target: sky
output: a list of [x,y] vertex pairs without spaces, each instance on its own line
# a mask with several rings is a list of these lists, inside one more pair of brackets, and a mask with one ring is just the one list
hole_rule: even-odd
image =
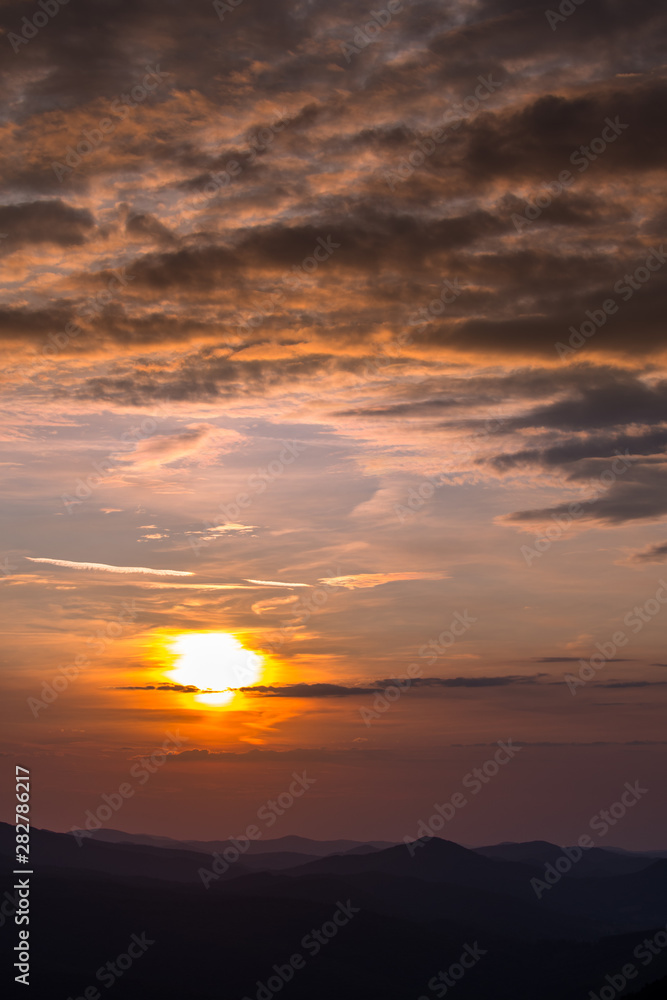
[[[656,1],[586,0],[582,3],[404,2],[370,8],[339,0],[203,2],[1,2],[0,205],[2,408],[3,771],[22,763],[34,773],[34,824],[62,831],[79,825],[130,776],[133,793],[104,825],[132,831],[211,840],[237,834],[304,771],[315,780],[267,834],[401,840],[508,741],[520,747],[439,834],[466,844],[535,839],[572,842],[636,780],[649,791],[607,836],[610,843],[638,849],[664,847],[667,576],[667,429],[664,306],[665,12]],[[162,746],[164,753],[143,783],[131,770]]]

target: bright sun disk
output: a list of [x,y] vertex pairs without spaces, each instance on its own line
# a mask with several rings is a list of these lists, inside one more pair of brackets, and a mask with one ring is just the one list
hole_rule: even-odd
[[217,632],[192,633],[178,635],[170,644],[177,657],[175,668],[169,672],[170,680],[175,683],[194,686],[214,692],[197,694],[195,699],[213,705],[227,705],[235,696],[234,692],[224,689],[241,687],[255,683],[261,675],[262,659],[258,654],[244,648],[232,634]]

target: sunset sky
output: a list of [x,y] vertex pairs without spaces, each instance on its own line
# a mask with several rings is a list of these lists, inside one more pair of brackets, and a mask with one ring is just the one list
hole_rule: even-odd
[[[401,840],[509,738],[524,748],[440,834],[467,845],[534,837],[569,843],[635,779],[651,791],[607,839],[624,847],[663,848],[667,693],[667,434],[665,180],[667,85],[661,37],[667,16],[655,0],[588,0],[549,18],[541,1],[407,2],[368,6],[334,0],[71,1],[34,27],[37,4],[0,0],[2,100],[0,135],[3,385],[2,526],[4,768],[31,766],[35,825],[69,831],[126,779],[134,763],[180,732],[166,761],[106,825],[125,830],[207,840],[237,834],[304,769],[316,782],[269,833]],[[413,664],[411,685],[383,702],[382,691]]]

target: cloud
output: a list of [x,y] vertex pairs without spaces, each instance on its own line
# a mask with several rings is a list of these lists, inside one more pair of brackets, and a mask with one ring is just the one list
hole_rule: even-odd
[[[193,573],[101,565],[106,584],[150,592],[148,627],[257,629],[257,612],[282,618],[290,676],[335,682],[320,689],[320,706],[392,683],[363,679],[400,670],[403,655],[442,628],[443,602],[477,600],[484,628],[463,647],[490,658],[483,677],[419,678],[415,697],[461,699],[537,694],[541,676],[503,675],[543,648],[577,650],[589,640],[565,641],[591,628],[602,596],[632,607],[634,573],[606,573],[620,547],[645,568],[663,560],[660,533],[644,536],[632,526],[667,517],[666,265],[622,295],[616,289],[664,240],[665,82],[664,45],[667,11],[653,0],[588,0],[554,33],[536,0],[478,0],[454,6],[415,0],[347,65],[340,44],[352,39],[361,14],[353,0],[255,0],[237,5],[221,25],[210,2],[187,9],[157,0],[118,0],[112,4],[70,4],[0,69],[9,96],[0,122],[1,242],[8,279],[0,312],[0,337],[9,347],[3,378],[21,422],[10,450],[9,503],[17,515],[16,552],[53,548],[82,554],[81,533],[105,524],[93,550],[100,560],[198,562]],[[586,496],[580,526],[609,528],[588,546],[565,545],[570,581],[564,590],[555,551],[541,559],[538,608],[516,545],[493,519],[510,510],[505,525],[529,529]],[[141,84],[148,61],[169,75],[61,182],[51,168],[112,110],[113,99]],[[308,587],[274,578],[320,579],[346,591],[376,589],[308,615],[277,602]],[[58,497],[113,449],[117,470],[87,499],[62,507]],[[612,296],[620,308],[566,361],[555,350]],[[458,121],[429,155],[430,134],[456,107],[475,105],[480,78],[496,81],[496,91]],[[630,126],[580,171],[571,157],[601,134],[607,116]],[[179,423],[122,450],[123,431],[166,409]],[[522,660],[484,640],[526,619]],[[314,441],[306,456],[275,474],[282,435]],[[25,575],[11,595],[27,594],[38,578],[72,588],[71,572]],[[634,461],[610,487],[599,491],[600,475],[626,449]],[[15,32],[25,11],[15,0],[0,6],[0,35]],[[269,685],[265,697],[318,697],[315,685]],[[154,520],[169,537],[135,545],[137,524]],[[253,703],[264,714],[298,711],[305,704]],[[203,528],[224,508],[226,521],[262,526]],[[554,180],[570,169],[573,185],[553,198]],[[535,220],[518,232],[514,221],[531,205]],[[336,243],[326,260],[312,257],[320,241]],[[90,586],[72,603],[100,603]],[[192,549],[195,528],[212,545]],[[422,487],[426,478],[443,476],[443,488]],[[277,589],[272,602],[261,600],[263,587]],[[462,290],[452,301],[443,278]],[[417,509],[398,522],[411,497]],[[241,169],[224,179],[231,160]]]
[[[169,589],[188,590],[207,591],[230,590],[250,590],[255,588],[245,586],[242,584],[212,584],[203,582],[194,584],[190,583],[169,583],[147,582],[142,582],[135,585],[143,589]],[[194,575],[192,574],[180,574],[183,575]]]
[[162,683],[160,684],[138,685],[115,686],[112,690],[125,691],[151,690],[158,691],[167,691],[177,693],[223,693],[223,689],[217,690],[206,688],[202,688],[192,685],[183,685],[175,683]]
[[662,562],[667,561],[667,541],[655,543],[647,547],[632,554],[629,561],[637,563],[654,562]]
[[535,662],[542,663],[550,663],[573,662],[578,662],[580,657],[562,656],[547,656],[545,657],[536,658]]
[[[526,685],[539,683],[546,674],[541,673],[533,675],[515,675],[479,677],[433,678],[415,678],[411,683],[417,687],[471,688],[492,687],[502,687],[514,685]],[[390,678],[384,681],[377,682],[377,686],[381,687],[394,683]]]
[[[580,662],[581,657],[561,656],[555,656],[551,657],[542,657],[535,660],[535,662],[542,663]],[[616,658],[607,662],[619,663],[626,662],[635,662],[631,659]]]
[[256,747],[244,751],[212,750],[205,748],[193,748],[181,751],[175,751],[171,756],[186,761],[196,761],[214,763],[252,763],[270,760],[279,761],[291,760],[338,761],[380,758],[390,756],[391,751],[354,746],[350,748],[331,749],[322,747],[279,749]]
[[[524,524],[541,523],[564,516],[569,524],[573,519],[569,509],[573,501],[579,501],[581,508],[574,521],[596,521],[604,524],[617,525],[633,521],[650,521],[662,519],[667,513],[667,461],[659,458],[642,461],[638,460],[624,474],[624,479],[616,479],[601,496],[599,492],[584,498],[572,497],[570,501],[543,508],[514,511],[501,519],[507,523]],[[590,469],[587,478],[592,478],[595,473]]]
[[299,597],[293,594],[282,598],[277,596],[270,598],[258,600],[251,605],[251,609],[254,614],[259,615],[276,611],[278,608],[291,605],[299,601]]
[[[589,372],[589,385],[580,385],[575,393],[571,393],[563,398],[544,404],[508,421],[508,425],[513,428],[554,428],[559,430],[590,431],[602,428],[657,423],[664,423],[667,404],[667,381],[661,380],[654,383],[644,382],[633,373],[607,370]],[[667,430],[663,430],[663,437],[658,440],[664,447]]]
[[6,252],[30,244],[53,244],[64,247],[83,244],[95,226],[92,214],[86,209],[74,208],[60,199],[53,199],[0,206],[0,229],[5,232],[9,242],[1,248]]
[[242,687],[237,689],[245,694],[256,695],[265,695],[270,697],[293,698],[334,698],[367,695],[376,693],[376,687],[353,687],[329,683],[299,683],[290,685],[256,685],[248,687]]
[[196,455],[201,460],[200,452],[205,448],[222,445],[228,447],[242,441],[242,436],[236,432],[223,430],[211,424],[190,425],[185,431],[176,434],[154,435],[138,442],[131,454],[121,456],[124,463],[140,468],[155,468],[173,463]]
[[581,438],[567,440],[559,444],[540,449],[531,448],[512,453],[501,454],[489,459],[479,459],[480,464],[489,463],[501,473],[533,465],[547,469],[562,468],[568,471],[572,479],[577,477],[578,469],[585,469],[584,459],[606,458],[615,459],[621,456],[655,455],[663,452],[667,443],[667,428],[661,428],[638,434],[621,434],[614,436],[587,435]]
[[[289,685],[255,685],[237,689],[247,694],[266,695],[270,697],[306,698],[349,697],[375,694],[387,687],[397,685],[396,677],[373,681],[368,686],[350,686],[335,684],[300,683]],[[534,675],[514,675],[490,677],[412,678],[409,684],[404,684],[406,690],[414,687],[437,688],[472,688],[495,687],[538,683],[544,674]]]
[[[344,698],[375,695],[388,687],[397,685],[396,677],[368,682],[366,685],[344,685],[333,683],[300,683],[281,685],[256,685],[224,689],[224,691],[236,691],[250,696],[276,698],[315,699]],[[504,687],[514,685],[527,685],[540,683],[545,674],[511,675],[490,677],[416,678],[411,679],[409,684],[404,684],[405,689],[416,688],[445,688],[449,689],[466,688],[470,689]],[[190,685],[186,686],[172,683],[155,684],[115,687],[114,690],[144,690],[167,691],[177,693],[224,693]]]
[[186,535],[196,535],[203,536],[205,540],[210,540],[223,535],[243,534],[252,532],[259,527],[256,525],[247,525],[240,523],[229,522],[208,528],[203,531],[187,531]]
[[135,574],[185,577],[195,575],[191,572],[162,569],[157,569],[142,567],[124,567],[92,562],[77,562],[67,560],[25,556],[31,562],[48,564],[71,569],[104,572],[115,574]]
[[163,245],[172,245],[177,242],[172,232],[153,215],[147,213],[128,216],[125,228],[128,235],[133,236],[139,239]]
[[667,681],[659,681],[637,680],[635,681],[614,681],[596,684],[595,686],[600,688],[617,689],[622,689],[641,688],[667,686]]
[[447,578],[447,574],[443,572],[401,572],[396,573],[356,574],[321,579],[317,582],[334,587],[341,587],[349,590],[371,588],[394,582],[417,580],[438,580]]

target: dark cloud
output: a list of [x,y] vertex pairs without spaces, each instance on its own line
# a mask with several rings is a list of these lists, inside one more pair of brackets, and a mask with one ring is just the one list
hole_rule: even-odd
[[277,750],[253,746],[251,750],[239,751],[213,750],[196,748],[175,752],[169,756],[179,760],[218,763],[249,763],[269,761],[339,761],[378,758],[389,756],[389,751],[360,748],[341,749],[309,748],[295,748],[284,750]]
[[[427,678],[416,678],[411,681],[411,686],[420,687],[467,688],[498,687],[539,683],[541,679],[548,675],[540,673],[533,675],[515,675],[484,677]],[[382,681],[378,681],[376,686],[383,687],[396,683],[391,678]]]
[[545,674],[538,674],[529,676],[515,675],[491,677],[413,678],[409,683],[392,678],[375,681],[368,687],[339,685],[335,684],[301,684],[277,686],[266,686],[258,685],[238,689],[246,693],[266,694],[275,697],[315,698],[324,697],[345,697],[376,694],[389,686],[402,686],[406,689],[418,687],[431,688],[470,688],[495,687],[537,683]]
[[603,683],[599,683],[595,686],[598,687],[612,689],[626,689],[635,688],[658,687],[667,685],[667,681],[653,681],[639,680],[637,681],[614,681]]
[[74,208],[60,199],[54,199],[0,206],[0,229],[7,234],[7,243],[0,244],[0,249],[10,252],[19,247],[30,244],[49,243],[61,246],[82,245],[95,225],[92,214],[88,210]]
[[[516,675],[489,677],[414,678],[408,683],[391,678],[375,681],[369,686],[351,686],[329,683],[302,683],[283,685],[255,685],[226,690],[236,690],[249,695],[286,698],[339,698],[374,695],[386,688],[398,684],[406,689],[418,687],[431,688],[470,688],[499,687],[539,683],[546,674],[526,675]],[[114,690],[148,690],[169,691],[177,693],[223,693],[189,685],[165,684],[116,687]]]
[[579,657],[562,656],[548,656],[544,657],[541,657],[535,660],[535,662],[542,663],[550,663],[573,662],[578,662]]
[[163,684],[124,686],[116,686],[112,690],[127,690],[131,691],[138,690],[147,690],[168,691],[178,693],[223,693],[222,690],[213,691],[210,689],[203,689],[193,685],[184,685],[173,683],[161,683]]
[[[183,362],[180,369],[173,372],[156,373],[154,364],[145,372],[129,372],[121,376],[103,376],[88,378],[76,392],[79,399],[104,400],[139,406],[157,399],[172,400],[193,400],[220,397],[242,397],[248,394],[248,386],[266,391],[326,373],[336,366],[327,356],[315,356],[275,361],[238,361],[226,358],[206,358],[199,353]],[[152,336],[145,341],[149,345],[153,340]]]
[[599,136],[607,119],[626,126],[594,162],[597,175],[620,169],[642,171],[652,164],[655,168],[664,154],[666,140],[658,138],[657,124],[667,102],[667,86],[663,80],[649,80],[626,88],[610,86],[607,90],[569,98],[553,95],[541,97],[520,111],[476,120],[471,127],[472,135],[465,165],[480,177],[490,178],[494,176],[534,177],[549,181],[551,172],[560,158],[563,169],[578,170],[582,164],[570,160],[572,152]]
[[[609,436],[594,435],[579,439],[570,439],[561,444],[539,449],[534,448],[496,456],[489,460],[480,458],[479,464],[489,463],[501,473],[525,466],[540,466],[546,468],[569,468],[571,478],[577,478],[577,463],[587,459],[615,458],[620,455],[633,456],[663,454],[667,443],[667,427],[641,434]],[[587,471],[588,468],[584,462],[578,469]]]
[[246,694],[263,695],[271,697],[302,698],[313,698],[344,697],[376,694],[376,687],[350,687],[336,684],[316,683],[310,684],[304,683],[289,685],[255,685],[237,689]]
[[655,562],[662,562],[667,561],[667,541],[655,543],[642,550],[636,552],[630,557],[630,561],[638,563]]
[[[352,0],[252,0],[219,18],[210,2],[192,10],[161,0],[100,0],[91,6],[66,6],[0,69],[13,97],[6,104],[0,172],[11,202],[0,209],[3,254],[45,241],[78,248],[75,265],[58,264],[45,305],[37,282],[0,311],[3,338],[28,352],[60,335],[57,360],[73,367],[59,397],[111,407],[146,406],[157,400],[221,402],[365,371],[360,351],[405,330],[413,334],[405,354],[433,367],[428,378],[401,380],[405,358],[392,358],[393,387],[340,408],[336,416],[423,421],[433,432],[463,432],[486,441],[479,467],[489,473],[558,469],[573,485],[597,480],[618,451],[636,457],[628,472],[585,506],[583,517],[611,524],[664,517],[667,384],[645,365],[664,351],[665,266],[624,302],[613,286],[636,269],[665,234],[658,179],[667,148],[663,127],[667,95],[662,53],[667,13],[651,1],[588,0],[553,32],[539,1],[488,0],[453,11],[429,0],[407,4],[378,39],[347,61],[343,52],[362,16]],[[165,78],[61,184],[51,167],[66,149],[158,65]],[[611,295],[620,307],[567,363],[561,363],[555,348]],[[575,180],[518,233],[514,217],[566,168]],[[88,320],[78,318],[89,297],[105,291],[115,265],[123,265],[132,279]],[[583,169],[570,156],[603,132],[606,119],[618,122],[618,136]],[[290,278],[323,239],[340,245],[296,286]],[[462,356],[505,370],[437,376],[442,357],[460,363]],[[16,0],[0,7],[5,35],[20,25],[26,6]],[[515,523],[536,521],[566,510],[567,502],[509,515]],[[233,160],[240,169],[210,198],[201,190]],[[437,296],[444,277],[459,282],[462,294],[441,310]],[[486,429],[479,409],[508,404],[500,425]],[[86,336],[62,337],[69,321],[81,322]],[[445,142],[428,138],[448,116]],[[472,98],[482,78],[488,83],[485,99]],[[95,357],[95,371],[83,370],[87,355]],[[488,447],[491,432],[503,443]]]
[[646,384],[630,373],[607,379],[604,384],[592,384],[579,390],[575,395],[535,409],[520,417],[513,418],[509,423],[514,428],[538,428],[580,431],[590,431],[612,426],[661,423],[667,420],[667,382],[660,381],[656,384]]
[[[562,656],[540,657],[534,662],[545,663],[578,662],[580,661],[581,657]],[[628,662],[634,662],[634,661],[626,659],[616,658],[607,662],[617,663]]]
[[129,216],[126,222],[126,232],[130,235],[142,239],[165,245],[175,243],[176,239],[169,229],[165,226],[154,216],[150,214],[138,214]]
[[[662,519],[667,513],[667,461],[656,460],[636,461],[625,474],[625,479],[616,479],[602,495],[596,493],[583,500],[574,497],[569,501],[550,507],[514,512],[506,516],[505,521],[521,524],[546,522],[553,517],[566,519],[566,523],[591,520],[609,524],[620,524],[633,521]],[[569,508],[578,501],[581,507],[573,516]]]

